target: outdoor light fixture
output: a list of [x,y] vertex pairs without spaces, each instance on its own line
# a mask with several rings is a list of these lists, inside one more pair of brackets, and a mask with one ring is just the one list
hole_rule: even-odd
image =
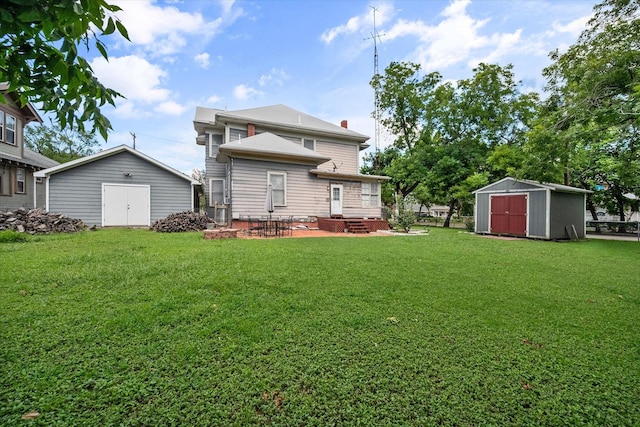
[[126,177],[132,177],[133,175],[133,173],[131,172],[125,172],[122,174]]

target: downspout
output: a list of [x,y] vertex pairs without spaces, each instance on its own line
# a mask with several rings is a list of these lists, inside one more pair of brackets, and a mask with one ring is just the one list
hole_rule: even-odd
[[32,172],[33,186],[33,207],[34,209],[37,208],[37,180],[33,173]]
[[232,193],[233,189],[232,180],[233,158],[234,157],[230,157],[229,160],[227,173],[228,189],[229,198],[228,209],[228,219],[229,217],[228,224],[229,228],[233,228],[233,216],[232,207],[233,203]]

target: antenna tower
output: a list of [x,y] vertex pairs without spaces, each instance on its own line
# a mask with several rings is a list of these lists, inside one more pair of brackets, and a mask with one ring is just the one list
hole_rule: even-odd
[[[371,6],[370,7],[373,11],[373,31],[372,36],[364,40],[373,39],[374,43],[374,77],[379,75],[378,58],[378,51],[377,46],[378,42],[381,42],[380,34],[377,32],[376,23],[376,13],[378,10],[378,8]],[[380,141],[379,143],[380,136],[379,113],[379,93],[376,87],[374,95],[374,109],[375,131],[375,149],[378,154],[380,147]]]

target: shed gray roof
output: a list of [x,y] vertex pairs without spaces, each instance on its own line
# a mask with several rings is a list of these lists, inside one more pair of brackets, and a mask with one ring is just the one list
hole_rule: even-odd
[[34,176],[39,177],[45,177],[102,159],[120,153],[127,152],[138,157],[183,179],[190,181],[192,185],[201,185],[198,181],[146,155],[139,151],[133,149],[126,145],[121,145],[116,147],[109,149],[87,156],[51,167],[34,173]]
[[220,145],[219,149],[221,160],[225,160],[230,155],[246,157],[254,157],[295,161],[318,164],[331,160],[331,158],[326,156],[321,155],[314,151],[295,143],[268,132],[264,132],[257,135]]
[[354,131],[332,123],[328,122],[281,104],[270,106],[231,111],[227,111],[202,107],[197,107],[194,122],[216,125],[220,120],[228,119],[230,120],[257,124],[270,125],[274,127],[310,131],[336,135],[364,143],[369,137]]
[[592,193],[592,191],[580,188],[553,183],[542,183],[537,181],[522,179],[516,179],[511,177],[507,177],[481,188],[473,192],[473,194],[491,191],[491,188],[500,184],[507,181],[517,182],[524,183],[537,188],[544,189],[548,189],[554,191],[569,193],[582,193],[587,194]]

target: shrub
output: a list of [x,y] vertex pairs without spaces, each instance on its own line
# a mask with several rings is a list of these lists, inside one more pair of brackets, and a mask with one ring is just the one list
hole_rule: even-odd
[[5,230],[0,232],[0,243],[8,243],[25,242],[29,241],[26,235],[13,230]]

